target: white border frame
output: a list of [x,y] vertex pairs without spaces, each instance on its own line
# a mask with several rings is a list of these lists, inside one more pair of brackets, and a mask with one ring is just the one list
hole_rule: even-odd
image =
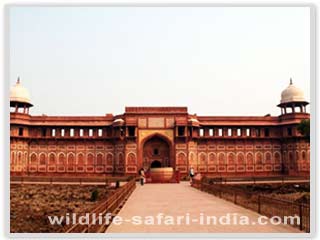
[[[315,210],[316,193],[315,189],[316,183],[316,159],[317,153],[316,148],[316,137],[318,136],[316,132],[316,105],[317,101],[316,94],[316,40],[317,36],[316,27],[316,5],[309,3],[301,3],[263,4],[233,3],[229,4],[209,3],[130,3],[82,3],[48,3],[39,2],[35,3],[7,4],[4,7],[4,84],[4,100],[5,106],[9,106],[9,70],[9,45],[10,41],[8,33],[9,31],[9,9],[12,7],[40,6],[45,7],[87,7],[91,6],[98,7],[179,7],[270,7],[310,7],[310,81],[311,87],[310,94],[310,107],[311,127],[310,146],[311,150],[310,177],[311,204],[310,219],[310,233],[263,233],[263,237],[260,233],[124,233],[88,233],[84,234],[44,233],[10,233],[10,224],[5,224],[5,237],[41,238],[48,237],[60,239],[63,238],[77,238],[81,237],[90,238],[96,237],[123,238],[142,238],[146,237],[151,238],[206,238],[210,237],[227,238],[255,238],[268,237],[303,238],[315,236]],[[10,159],[10,113],[9,108],[4,108],[4,114],[3,129],[4,134],[3,139],[4,144],[3,159]],[[10,189],[10,171],[5,171],[4,180],[5,192],[9,193],[4,200],[5,214],[5,222],[10,222]],[[10,161],[3,161],[3,166],[5,170],[10,170]]]

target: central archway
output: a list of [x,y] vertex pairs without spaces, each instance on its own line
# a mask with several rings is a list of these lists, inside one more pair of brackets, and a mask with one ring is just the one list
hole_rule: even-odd
[[150,168],[161,168],[161,162],[157,160],[155,160],[151,163]]
[[146,140],[142,146],[142,166],[146,169],[164,167],[172,167],[171,161],[171,148],[170,144],[165,138],[160,135],[156,134],[156,135],[152,136]]

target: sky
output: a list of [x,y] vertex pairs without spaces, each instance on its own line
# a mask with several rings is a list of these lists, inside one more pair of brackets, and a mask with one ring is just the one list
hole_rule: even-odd
[[190,114],[220,116],[262,116],[266,114],[279,115],[281,110],[275,106],[280,102],[281,91],[288,87],[290,77],[296,86],[303,90],[307,101],[310,100],[310,11],[307,7],[72,7],[20,7],[10,7],[9,24],[9,68],[10,86],[14,85],[19,75],[22,85],[29,90],[34,107],[29,112],[34,115],[103,115],[107,113],[120,114],[124,112],[125,106],[187,106]]

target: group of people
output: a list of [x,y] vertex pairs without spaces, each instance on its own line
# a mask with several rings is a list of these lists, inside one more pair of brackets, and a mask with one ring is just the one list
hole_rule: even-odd
[[[141,186],[143,186],[146,180],[145,172],[144,168],[141,168],[138,173],[139,173],[140,181]],[[189,170],[190,184],[192,184],[193,179],[195,175],[195,172],[193,167],[192,166]]]

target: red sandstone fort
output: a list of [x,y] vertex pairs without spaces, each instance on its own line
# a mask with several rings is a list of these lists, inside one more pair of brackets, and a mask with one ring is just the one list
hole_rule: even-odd
[[282,93],[280,104],[281,116],[238,116],[234,117],[214,116],[199,116],[189,114],[187,107],[127,107],[122,115],[88,116],[33,116],[29,114],[29,108],[33,106],[30,100],[29,92],[23,87],[18,79],[17,83],[10,90],[10,167],[11,175],[73,175],[136,174],[140,168],[169,167],[179,171],[182,176],[187,174],[189,169],[192,165],[196,172],[218,176],[295,175],[309,175],[310,161],[310,153],[309,138],[301,135],[296,128],[303,118],[309,120],[310,116],[305,109],[308,104],[305,100],[303,92],[291,83]]

